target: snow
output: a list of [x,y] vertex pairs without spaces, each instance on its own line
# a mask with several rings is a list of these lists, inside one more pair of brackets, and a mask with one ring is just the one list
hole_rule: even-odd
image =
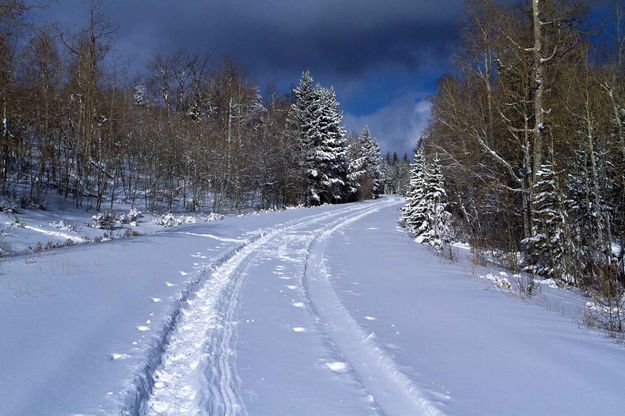
[[497,287],[501,289],[510,290],[512,289],[512,283],[508,278],[506,272],[502,272],[501,271],[500,275],[495,275],[491,273],[487,273],[479,278],[485,279],[493,283]]
[[81,243],[85,241],[83,238],[73,235],[66,233],[56,231],[46,230],[36,227],[28,225],[24,225],[23,228],[37,232],[49,236],[58,237],[64,239],[71,240],[78,243]]
[[[599,307],[577,293],[542,280],[538,297],[519,298],[516,288],[520,275],[472,264],[469,251],[459,253],[457,264],[440,258],[396,228],[401,199],[385,197],[375,201],[227,218],[217,222],[198,221],[165,229],[155,227],[147,217],[143,223],[162,231],[143,236],[13,257],[4,261],[0,270],[0,366],[0,415],[91,414],[208,414],[253,415],[264,414],[325,415],[431,415],[620,414],[625,407],[625,360],[623,347],[579,324],[586,310]],[[49,225],[61,220],[59,214],[30,216],[26,225],[82,237],[83,233]],[[80,223],[75,218],[63,224]]]
[[[625,407],[625,399],[619,391],[624,379],[625,360],[623,347],[580,326],[586,300],[574,291],[543,286],[537,298],[521,299],[511,291],[499,290],[494,282],[469,277],[491,275],[497,280],[505,277],[514,285],[517,280],[509,273],[475,266],[461,252],[459,264],[432,256],[426,247],[415,244],[394,228],[395,222],[391,214],[380,212],[365,218],[350,230],[330,240],[327,250],[333,284],[345,307],[363,329],[374,334],[377,345],[392,353],[395,362],[435,406],[445,414],[492,415],[565,414],[569,415],[620,414]],[[374,238],[363,229],[373,225],[380,226],[380,232]],[[365,251],[377,256],[357,256],[352,254]],[[377,318],[374,322],[364,319],[364,313]]]
[[[47,251],[71,245],[99,242],[125,238],[145,234],[152,234],[175,225],[203,223],[208,223],[223,220],[224,216],[212,213],[177,216],[167,214],[163,216],[141,213],[135,209],[123,210],[123,204],[117,204],[112,230],[102,229],[94,226],[94,216],[84,210],[76,209],[56,209],[40,210],[36,209],[20,210],[16,213],[0,212],[0,226],[4,227],[0,250],[4,255],[19,255]],[[199,233],[199,236],[221,239],[225,242],[239,242],[224,236],[215,236],[209,233]],[[169,217],[169,222],[161,220]]]
[[339,373],[343,373],[347,371],[348,367],[347,363],[343,362],[335,362],[337,361],[333,362],[326,363],[326,366],[332,371]]

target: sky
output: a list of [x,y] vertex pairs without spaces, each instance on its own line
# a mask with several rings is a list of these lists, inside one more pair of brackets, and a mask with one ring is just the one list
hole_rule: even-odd
[[[140,72],[156,52],[166,54],[181,48],[194,52],[207,52],[216,62],[226,55],[244,66],[249,77],[260,86],[276,85],[283,92],[297,82],[302,71],[308,68],[317,82],[335,88],[340,101],[348,130],[359,130],[366,124],[380,142],[383,152],[410,153],[428,121],[430,107],[429,100],[438,79],[450,66],[450,50],[458,41],[458,27],[461,21],[463,0],[146,0],[102,0],[103,12],[117,28],[114,54],[130,61],[130,71]],[[51,0],[47,8],[37,12],[36,19],[58,21],[62,30],[77,31],[86,21],[86,3],[82,0]]]

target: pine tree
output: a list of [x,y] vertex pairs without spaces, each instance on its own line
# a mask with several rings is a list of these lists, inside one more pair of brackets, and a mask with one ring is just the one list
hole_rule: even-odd
[[404,225],[410,232],[415,233],[427,219],[426,216],[427,203],[424,197],[425,193],[426,168],[425,159],[422,148],[419,148],[415,151],[414,160],[411,166],[410,181],[410,185],[409,190],[406,196],[406,204],[402,208],[401,219]]
[[423,199],[425,207],[425,219],[415,231],[417,242],[430,245],[438,249],[442,249],[446,243],[447,244],[451,241],[452,235],[452,231],[449,223],[451,215],[448,209],[447,194],[444,185],[444,178],[441,169],[440,161],[436,157],[429,168],[426,166],[424,178],[424,192]]
[[348,168],[347,151],[348,145],[341,111],[333,88],[313,87],[313,80],[309,72],[303,72],[299,86],[294,90],[295,102],[292,106],[289,118],[292,129],[297,136],[300,149],[300,164],[305,180],[304,201],[305,205],[318,205],[324,203],[334,203],[346,201],[348,194],[348,186],[347,182]]
[[429,168],[426,163],[422,148],[418,148],[415,153],[414,159],[411,170],[409,190],[406,197],[407,203],[402,209],[402,220],[406,228],[414,235],[417,242],[430,245],[441,250],[445,245],[451,241],[452,233],[449,223],[451,215],[448,210],[447,196],[444,186],[444,181],[439,160],[436,157]]
[[408,191],[409,187],[410,177],[410,163],[407,154],[405,153],[403,158],[399,163],[397,170],[396,179],[396,193],[400,195],[406,195]]
[[367,173],[366,166],[366,159],[363,154],[362,148],[357,140],[348,145],[348,158],[349,162],[347,179],[348,183],[348,198],[353,201],[361,199],[361,190],[363,182],[366,178]]
[[316,87],[320,98],[320,114],[319,121],[320,141],[314,151],[314,158],[318,163],[323,190],[319,193],[324,201],[332,203],[341,202],[346,199],[348,192],[347,179],[348,171],[347,150],[348,146],[345,129],[343,125],[343,117],[333,88]]
[[383,192],[387,194],[392,194],[392,188],[390,180],[391,168],[392,168],[390,160],[390,152],[387,153],[381,162],[381,172],[383,180],[382,183],[383,188]]
[[382,159],[380,153],[380,149],[379,145],[371,135],[368,127],[365,127],[359,137],[359,143],[363,150],[363,155],[365,159],[366,170],[371,180],[371,191],[374,197],[376,197],[383,193],[383,179],[381,164]]
[[322,203],[322,196],[323,192],[321,184],[325,179],[321,177],[320,164],[317,151],[321,143],[321,133],[319,123],[321,113],[319,91],[313,85],[313,80],[309,72],[305,71],[301,77],[299,86],[294,91],[295,101],[292,106],[289,116],[289,123],[297,138],[300,156],[299,161],[304,177],[304,192],[303,199],[305,205],[317,205]]
[[538,175],[538,182],[533,186],[532,203],[533,210],[532,225],[532,236],[522,242],[527,246],[528,255],[526,271],[567,283],[574,283],[574,276],[570,268],[571,254],[570,235],[568,231],[567,218],[558,181],[551,162],[547,162],[542,165]]
[[349,151],[349,169],[348,180],[350,187],[350,199],[356,199],[375,198],[384,192],[383,160],[380,155],[379,146],[371,134],[366,126],[356,139],[350,144]]

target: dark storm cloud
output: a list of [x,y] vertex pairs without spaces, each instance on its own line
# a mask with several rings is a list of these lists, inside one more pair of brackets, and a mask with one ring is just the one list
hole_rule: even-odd
[[[120,52],[134,56],[138,68],[156,51],[169,51],[179,48],[207,52],[216,58],[227,55],[243,63],[252,75],[257,74],[263,77],[286,74],[306,68],[316,69],[330,76],[348,77],[382,66],[395,66],[419,68],[424,53],[444,61],[446,54],[446,46],[456,38],[455,26],[461,14],[462,0],[430,1],[400,0],[375,1],[367,0],[256,0],[191,0],[173,1],[105,0],[103,4],[105,13],[119,27],[118,38]],[[82,7],[79,1],[60,0],[51,4],[52,14],[66,21]]]

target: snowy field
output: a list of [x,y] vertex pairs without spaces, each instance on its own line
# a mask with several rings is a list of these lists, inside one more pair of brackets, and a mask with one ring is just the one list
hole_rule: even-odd
[[[25,249],[0,264],[0,415],[320,415],[620,415],[625,413],[625,348],[581,326],[586,300],[572,291],[541,285],[540,294],[529,300],[518,297],[513,276],[500,270],[476,267],[460,249],[458,263],[451,263],[412,241],[396,224],[402,199],[388,197],[375,201],[228,218],[215,222],[201,221],[169,228],[145,226],[143,236],[32,253]],[[63,219],[44,218],[26,223],[34,228]]]

